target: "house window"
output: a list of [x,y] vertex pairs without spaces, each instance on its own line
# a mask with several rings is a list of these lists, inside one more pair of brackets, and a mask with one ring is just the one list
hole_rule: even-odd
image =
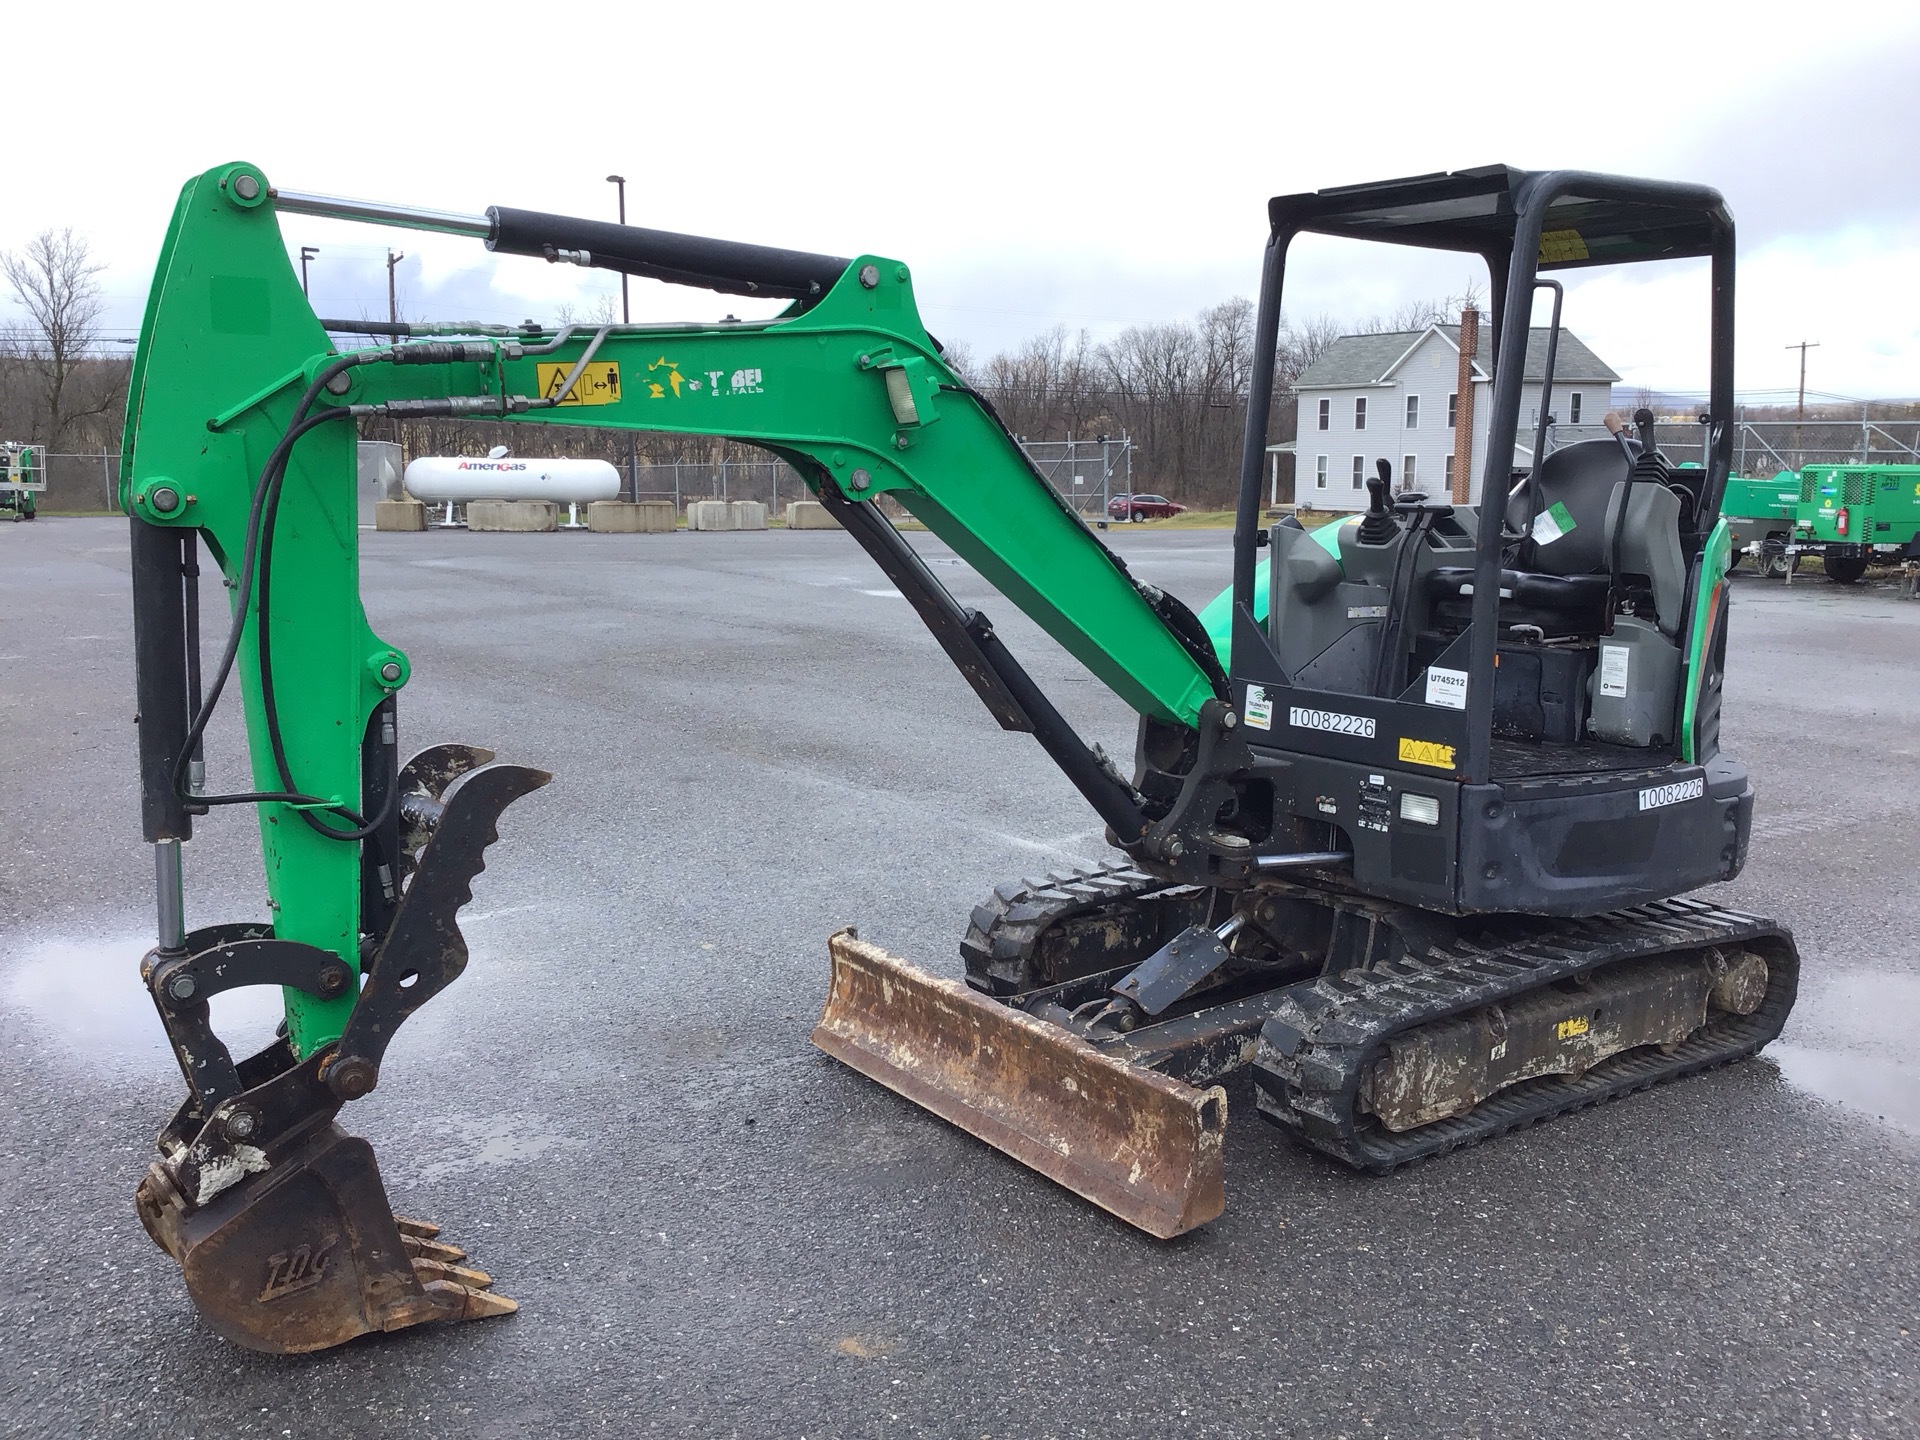
[[1363,396],[1355,399],[1355,416],[1354,427],[1357,432],[1366,430],[1367,410],[1367,401]]
[[1352,459],[1351,488],[1356,491],[1364,490],[1364,470],[1365,460],[1363,455],[1354,455]]
[[1319,454],[1316,458],[1316,489],[1324,491],[1328,489],[1328,456]]
[[1318,403],[1318,430],[1325,431],[1330,430],[1330,419],[1331,401],[1327,398],[1321,398]]
[[1401,479],[1401,489],[1414,489],[1416,477],[1416,456],[1412,454],[1403,455]]
[[1454,477],[1455,461],[1454,455],[1450,454],[1445,457],[1443,471],[1444,485],[1450,494],[1452,490]]
[[1582,415],[1582,392],[1571,392],[1569,404],[1569,415],[1570,423],[1576,425],[1581,423]]
[[1419,395],[1411,395],[1406,396],[1405,429],[1417,429],[1419,424]]
[[1457,426],[1457,409],[1458,393],[1448,395],[1447,410],[1447,426],[1451,429]]

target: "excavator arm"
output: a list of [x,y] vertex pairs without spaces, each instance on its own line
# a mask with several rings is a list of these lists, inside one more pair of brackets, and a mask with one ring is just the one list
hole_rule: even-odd
[[[511,1309],[432,1227],[391,1218],[369,1148],[333,1124],[339,1106],[372,1090],[394,1030],[466,964],[456,917],[505,807],[550,778],[471,746],[441,744],[400,760],[398,700],[410,677],[409,657],[370,629],[359,599],[354,435],[358,419],[456,417],[722,436],[767,448],[787,460],[901,590],[1002,726],[1032,733],[1132,854],[1145,859],[1183,853],[1178,802],[1151,799],[1069,727],[979,614],[954,601],[876,504],[885,495],[923,522],[1134,709],[1171,734],[1216,735],[1233,724],[1222,667],[1204,628],[1179,601],[1136,579],[1038,474],[985,400],[949,368],[919,319],[907,266],[875,255],[840,260],[507,209],[467,218],[276,191],[257,167],[234,163],[185,185],[165,241],[133,368],[120,497],[132,529],[143,819],[155,851],[160,935],[142,970],[190,1088],[137,1199],[150,1234],[180,1261],[199,1309],[229,1338],[268,1351],[318,1348],[372,1330]],[[304,299],[277,222],[281,209],[468,234],[495,249],[792,301],[774,320],[710,325],[568,327],[392,326],[394,343],[341,352]],[[270,923],[187,928],[180,853],[196,818],[229,806],[253,808],[260,828]],[[206,1001],[220,989],[279,984],[287,1001],[285,1035],[262,1054],[235,1062],[210,1028]],[[201,738],[223,697],[239,692],[252,775],[224,793],[204,773]],[[203,674],[197,580],[202,546],[224,578],[232,607],[218,661]],[[989,1029],[1016,1023],[956,986],[951,997],[918,973],[880,977],[922,990],[924,1003],[981,1008]],[[1219,1131],[1168,1084],[1141,1103],[1182,1113],[1138,1122]],[[874,1037],[815,1038],[870,1073]],[[835,946],[837,994],[871,956],[842,940]],[[988,1136],[1017,1154],[1032,1141]]]

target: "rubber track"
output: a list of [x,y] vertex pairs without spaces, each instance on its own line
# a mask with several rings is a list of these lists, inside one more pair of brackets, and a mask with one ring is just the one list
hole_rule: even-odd
[[1180,887],[1124,861],[1049,873],[1043,879],[1006,882],[996,887],[987,900],[972,911],[968,930],[959,947],[970,986],[989,994],[1007,996],[1032,987],[1028,963],[1043,932],[1057,922],[1115,904]]
[[[1795,998],[1799,962],[1790,933],[1768,920],[1681,898],[1583,920],[1501,919],[1426,958],[1326,976],[1292,988],[1273,1019],[1299,1033],[1291,1054],[1283,1054],[1274,1030],[1265,1031],[1254,1066],[1260,1112],[1308,1145],[1359,1169],[1381,1172],[1751,1055],[1778,1035]],[[1551,1076],[1523,1082],[1491,1096],[1469,1113],[1397,1134],[1358,1113],[1360,1078],[1389,1037],[1427,1023],[1502,1002],[1613,961],[1757,941],[1769,965],[1769,991],[1752,1016],[1718,1016],[1669,1053],[1645,1047],[1620,1053],[1578,1077]]]

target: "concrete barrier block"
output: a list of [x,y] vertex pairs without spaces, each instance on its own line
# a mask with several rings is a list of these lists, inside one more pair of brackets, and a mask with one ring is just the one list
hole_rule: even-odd
[[475,501],[465,505],[469,531],[526,532],[556,531],[561,507],[555,503],[542,501]]
[[716,500],[690,501],[686,508],[688,529],[694,531],[720,531],[735,529],[732,507],[729,502]]
[[824,529],[839,528],[839,523],[820,501],[807,500],[791,502],[784,507],[786,527],[790,529]]
[[732,528],[738,530],[767,530],[767,508],[764,503],[755,501],[734,501],[729,503],[732,515]]
[[427,527],[425,503],[417,500],[379,500],[374,503],[374,524],[378,531],[424,531]]
[[643,501],[639,502],[599,501],[588,505],[586,524],[591,531],[602,533],[672,533],[676,528],[676,512],[671,501]]

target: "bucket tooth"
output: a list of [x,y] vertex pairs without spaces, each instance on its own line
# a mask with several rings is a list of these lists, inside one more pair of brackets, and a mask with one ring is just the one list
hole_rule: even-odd
[[441,1318],[453,1321],[482,1319],[513,1314],[519,1309],[517,1302],[488,1290],[479,1289],[444,1280],[434,1280],[426,1283],[424,1289],[443,1313]]
[[446,1264],[459,1264],[467,1258],[466,1252],[460,1247],[444,1242],[419,1237],[410,1233],[402,1226],[400,1230],[401,1240],[406,1253],[415,1260],[424,1259]]
[[441,1227],[436,1223],[417,1220],[395,1215],[394,1220],[395,1224],[403,1236],[411,1236],[423,1239],[435,1239],[441,1232]]
[[412,1262],[414,1273],[424,1284],[433,1281],[450,1281],[474,1289],[486,1290],[492,1288],[493,1280],[489,1274],[472,1268],[441,1261],[415,1257]]
[[1198,1088],[1106,1055],[1074,1034],[922,970],[847,931],[830,938],[831,982],[826,1004],[812,1036],[813,1045],[1151,1235],[1169,1239],[1216,1218],[1224,1208],[1223,1149],[1227,1098],[1221,1087]]

